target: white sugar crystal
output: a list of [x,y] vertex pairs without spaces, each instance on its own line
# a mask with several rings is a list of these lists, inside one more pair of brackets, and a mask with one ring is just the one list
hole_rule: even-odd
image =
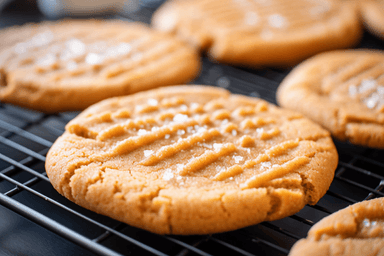
[[28,46],[26,43],[18,43],[14,48],[14,52],[17,54],[22,54],[27,52],[29,47]]
[[245,15],[244,19],[244,23],[247,25],[256,25],[259,21],[259,15],[258,17],[257,13],[253,12],[246,12]]
[[167,181],[173,178],[174,176],[174,174],[170,171],[172,170],[166,170],[164,174],[163,175],[163,179]]
[[212,145],[211,144],[203,143],[201,145],[207,148],[208,148],[212,149]]
[[230,177],[229,180],[233,180],[233,177]]
[[256,131],[258,133],[263,133],[264,131],[264,129],[262,128],[257,128]]
[[145,129],[140,129],[138,132],[139,137],[140,135],[144,135],[148,133],[147,132]]
[[214,142],[213,147],[215,150],[220,150],[222,148],[223,144],[219,143],[215,143]]
[[166,134],[165,137],[165,139],[169,139],[170,138],[170,134]]
[[262,169],[269,168],[272,166],[271,162],[263,162],[262,161],[261,166]]
[[285,17],[280,14],[273,14],[268,17],[268,23],[271,27],[278,28],[283,28],[287,26],[288,24],[288,23]]
[[207,129],[204,127],[200,127],[195,131],[198,133],[202,133],[206,131]]
[[238,163],[243,160],[243,157],[241,156],[233,156],[233,157],[235,161],[235,163]]
[[95,65],[100,64],[104,61],[104,57],[102,55],[94,53],[90,53],[86,56],[85,61],[85,62],[91,65]]
[[155,152],[152,150],[144,150],[144,156],[147,157],[153,154]]
[[372,226],[376,226],[377,225],[377,221],[372,221],[371,224]]
[[228,119],[224,119],[221,124],[222,125],[226,125],[227,124],[229,120]]
[[158,127],[152,127],[151,131],[154,132],[158,131],[160,128]]
[[366,79],[368,80],[363,80],[360,85],[359,88],[359,93],[363,93],[367,91],[369,91],[375,88],[377,85],[376,81],[372,79]]
[[348,92],[349,90],[349,95],[351,96],[355,96],[358,92],[358,87],[355,85],[350,85],[349,88]]
[[369,97],[365,100],[365,102],[366,106],[371,109],[375,107],[379,101],[380,99],[380,98],[379,94],[375,93],[374,93]]
[[187,111],[188,109],[189,108],[185,105],[181,105],[180,108],[182,111]]
[[158,105],[158,101],[155,99],[148,99],[147,104],[151,106],[157,106]]
[[43,66],[49,66],[55,64],[57,61],[57,59],[55,55],[53,54],[48,54],[46,55],[42,58],[38,60],[38,65]]
[[176,165],[177,171],[181,171],[184,167],[186,165],[182,164],[178,164]]
[[251,152],[250,148],[242,148],[242,149],[247,151],[247,153],[250,153]]
[[234,128],[231,132],[232,136],[236,136],[237,134],[237,132]]
[[178,177],[175,179],[180,180],[182,179],[182,176],[176,176]]
[[84,54],[86,50],[86,46],[81,40],[74,38],[69,40],[65,43],[66,47],[73,55],[78,56]]
[[199,104],[197,103],[192,103],[191,106],[191,108],[195,108],[199,107]]
[[272,165],[272,168],[280,167],[281,166],[277,164],[273,164],[275,165]]
[[369,227],[370,227],[370,223],[371,224],[369,219],[364,219],[362,223],[364,225],[362,226]]
[[176,122],[180,123],[184,122],[188,120],[188,115],[178,114],[174,116],[173,121]]
[[185,130],[184,130],[181,129],[177,131],[177,135],[184,135],[185,134]]

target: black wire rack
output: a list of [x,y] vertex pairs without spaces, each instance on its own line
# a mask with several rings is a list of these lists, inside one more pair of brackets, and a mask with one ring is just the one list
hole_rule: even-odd
[[[335,141],[339,155],[339,162],[334,179],[328,192],[315,206],[307,206],[295,215],[276,221],[263,223],[230,232],[200,236],[189,236],[157,235],[125,224],[82,208],[64,198],[53,189],[45,172],[45,156],[53,142],[63,133],[66,123],[79,113],[74,112],[49,115],[20,108],[11,105],[0,103],[0,255],[175,255],[179,256],[200,255],[287,255],[290,249],[297,240],[305,237],[311,226],[326,216],[353,203],[365,200],[384,196],[384,151],[354,146],[348,143]],[[277,87],[290,70],[275,70],[271,69],[255,70],[241,69],[214,63],[203,57],[203,67],[201,75],[192,83],[212,85],[226,88],[232,92],[262,98],[276,105],[275,94]],[[366,33],[360,48],[384,49],[381,41]],[[133,19],[147,21],[151,10],[146,10],[144,17],[134,13]]]

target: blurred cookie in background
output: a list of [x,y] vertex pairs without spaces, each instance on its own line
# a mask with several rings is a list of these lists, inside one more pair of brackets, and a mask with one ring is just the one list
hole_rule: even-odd
[[184,83],[198,75],[200,68],[200,62],[198,54],[191,46],[169,35],[155,31],[140,23],[134,23],[115,20],[67,20],[55,22],[47,22],[11,27],[0,32],[0,39],[2,43],[0,50],[0,101],[5,102],[45,112],[55,112],[71,110],[81,110],[96,102],[109,97],[129,94],[161,86]]
[[359,1],[361,16],[366,28],[372,33],[381,38],[382,39],[384,39],[384,1],[382,0],[369,0],[365,1]]
[[270,66],[291,66],[319,52],[335,49],[350,47],[359,42],[361,35],[361,27],[356,9],[353,4],[330,0],[301,0],[293,1],[275,0],[271,1],[263,0],[254,1],[242,0],[186,0],[178,1],[174,0],[167,2],[156,11],[152,19],[153,28],[175,34],[206,51],[211,58],[221,62],[251,67]]
[[309,118],[318,123],[330,131],[334,137],[340,140],[348,140],[354,144],[384,149],[384,53],[379,51],[359,50],[350,50],[348,51],[336,51],[319,54],[295,67],[282,82],[277,91],[277,100],[281,106],[301,112]]

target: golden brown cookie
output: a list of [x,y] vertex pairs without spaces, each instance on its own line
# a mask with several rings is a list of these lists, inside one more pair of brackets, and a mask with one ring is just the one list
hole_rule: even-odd
[[206,51],[213,59],[223,62],[254,67],[265,66],[284,66],[296,64],[306,58],[320,52],[335,49],[350,47],[357,43],[362,35],[356,8],[352,4],[331,0],[300,0],[294,1],[276,0],[174,0],[165,3],[153,16],[152,24],[156,29],[176,34]]
[[383,39],[384,39],[384,1],[382,0],[366,0],[364,1],[360,1],[359,3],[361,16],[366,28],[371,32],[377,36]]
[[195,86],[176,86],[157,89],[124,97],[108,99],[90,107],[69,123],[64,134],[54,143],[47,156],[46,171],[55,189],[70,200],[86,208],[138,227],[157,233],[168,234],[204,234],[232,230],[265,221],[279,219],[297,212],[306,204],[315,204],[325,193],[331,182],[339,158],[328,132],[297,113],[281,109],[262,100],[238,95],[232,95],[226,90],[213,87]]
[[309,231],[306,239],[299,240],[292,248],[289,255],[292,256],[304,256],[308,255],[315,256],[384,256],[384,198],[378,198],[372,200],[360,202],[339,211],[325,218],[312,227]]
[[283,81],[277,91],[277,99],[280,105],[300,112],[330,130],[333,136],[341,140],[348,140],[354,144],[380,148],[384,148],[384,53],[377,51],[351,51],[337,51],[321,54],[310,59],[297,66]]
[[84,109],[90,105],[108,97],[124,95],[161,86],[183,83],[194,78],[198,74],[200,67],[198,54],[193,48],[173,37],[150,29],[144,24],[127,22],[116,20],[67,20],[56,22],[45,22],[38,24],[30,24],[18,27],[12,27],[0,32],[0,101],[5,102],[46,112],[54,112]]

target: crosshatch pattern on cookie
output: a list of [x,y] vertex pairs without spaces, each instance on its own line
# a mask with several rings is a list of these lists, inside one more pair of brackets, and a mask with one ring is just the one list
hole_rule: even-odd
[[[89,153],[87,148],[64,153],[54,146],[50,154],[49,159],[65,154],[72,160],[73,154],[79,155],[68,170],[63,172],[62,177],[56,177],[54,168],[48,159],[47,169],[57,190],[75,202],[84,196],[74,186],[76,180],[86,173],[82,169],[94,165],[99,166],[94,171],[98,181],[87,185],[88,189],[102,185],[104,179],[112,174],[104,169],[116,170],[129,180],[135,180],[141,188],[152,187],[147,182],[136,180],[135,176],[148,178],[156,188],[155,199],[169,198],[168,191],[177,191],[182,194],[188,191],[211,191],[219,194],[223,197],[235,190],[247,193],[274,198],[269,204],[271,208],[258,217],[265,219],[274,219],[284,217],[288,212],[300,210],[306,203],[315,203],[325,192],[331,181],[337,160],[337,153],[327,132],[296,113],[284,111],[261,100],[251,99],[244,96],[231,96],[224,90],[199,87],[175,87],[146,94],[140,94],[135,98],[119,98],[105,101],[89,109],[68,124],[61,143],[88,143],[93,149],[93,154]],[[119,191],[123,201],[128,199],[131,192],[129,186],[116,179],[115,189]],[[184,233],[182,227],[168,221],[163,230],[149,229],[156,232]],[[213,227],[205,227],[198,231],[189,226],[187,233],[205,233]],[[237,223],[229,221],[231,227],[243,225],[244,219]],[[321,178],[312,172],[312,167],[322,173]],[[155,212],[152,198],[147,206]],[[316,167],[321,161],[325,161],[325,167]],[[225,211],[226,219],[231,213],[228,207]],[[221,230],[230,229],[221,223]],[[279,202],[289,197],[288,202]],[[93,207],[85,202],[85,207]],[[296,204],[290,209],[287,205]]]
[[[128,94],[138,91],[169,84],[184,82],[194,77],[198,71],[198,58],[194,50],[178,40],[152,30],[143,24],[113,20],[109,21],[86,20],[80,21],[69,20],[58,22],[46,22],[22,26],[18,28],[11,28],[1,34],[0,37],[7,36],[5,46],[1,47],[0,58],[0,82],[3,86],[0,95],[5,100],[15,101],[12,97],[17,94],[14,88],[19,88],[19,91],[28,90],[33,98],[34,92],[41,102],[50,98],[66,98],[62,103],[71,102],[71,97],[84,87],[89,87],[88,94],[93,103],[108,97]],[[72,107],[67,103],[69,109],[80,109],[90,105],[86,100],[73,103]],[[149,76],[157,77],[149,84]],[[57,95],[59,90],[63,91],[62,95]],[[31,102],[31,106],[39,104]],[[19,33],[25,36],[20,37]]]
[[[273,37],[276,31],[285,33],[289,33],[296,29],[314,26],[310,21],[316,21],[328,18],[335,14],[336,10],[334,8],[335,2],[326,0],[316,1],[264,1],[242,0],[227,0],[223,1],[207,0],[201,0],[197,1],[181,1],[177,3],[182,8],[189,8],[190,12],[184,13],[197,21],[203,17],[210,17],[206,22],[211,23],[220,28],[224,28],[229,30],[234,29],[242,29],[261,33],[263,39],[268,40],[268,37]],[[173,17],[171,14],[168,18],[170,25]]]
[[[383,147],[384,143],[384,55],[379,52],[357,51],[349,51],[345,52],[337,52],[320,55],[305,63],[297,68],[297,72],[293,71],[291,75],[284,80],[277,94],[278,101],[283,106],[301,111],[330,130],[339,139],[348,139],[354,141],[358,144],[369,145],[376,147]],[[303,108],[308,99],[311,101],[313,110],[309,113],[309,109]],[[359,139],[359,134],[363,133],[364,126],[373,128]],[[323,61],[327,61],[327,66],[322,65]],[[321,110],[321,105],[326,106]],[[302,95],[310,95],[306,98]],[[296,102],[291,101],[296,98]]]
[[[258,176],[252,176],[248,179],[243,179],[245,183],[240,185],[245,188],[262,182],[256,180],[279,178],[300,166],[308,163],[309,159],[316,151],[309,152],[305,158],[290,156],[291,150],[297,150],[303,145],[311,142],[306,140],[318,140],[328,135],[324,132],[316,137],[306,137],[287,140],[281,130],[283,126],[289,126],[290,122],[300,122],[302,117],[295,115],[282,118],[269,110],[268,104],[262,101],[257,104],[241,106],[230,111],[225,108],[225,100],[213,100],[207,103],[204,108],[202,104],[185,102],[182,96],[178,98],[148,99],[148,102],[136,103],[134,108],[124,110],[131,113],[130,117],[121,118],[119,113],[110,112],[88,116],[81,124],[74,121],[67,126],[68,131],[82,137],[95,139],[106,144],[106,152],[91,157],[100,161],[113,157],[127,156],[133,152],[140,152],[141,158],[138,162],[139,165],[148,166],[153,166],[172,158],[184,159],[185,164],[171,169],[180,181],[185,176],[193,175],[198,171],[200,176],[205,174],[201,170],[209,169],[213,163],[220,163],[212,169],[206,171],[216,173],[213,179],[220,180],[227,178],[232,179],[247,169],[252,169],[256,166],[269,166],[269,168],[263,168],[271,174],[264,178],[266,174]],[[148,105],[154,107],[143,116],[143,109],[148,109]],[[257,148],[258,152],[253,157],[250,153]],[[276,141],[277,145],[270,147],[271,141]],[[168,105],[168,101],[175,101],[177,104]],[[317,151],[322,146],[314,146]],[[230,143],[225,143],[230,136]],[[280,160],[278,156],[284,156]]]
[[[29,68],[47,76],[54,81],[77,78],[80,79],[92,75],[100,74],[100,78],[110,78],[125,74],[125,72],[132,70],[135,65],[144,65],[146,61],[151,60],[168,57],[167,54],[175,54],[175,51],[183,51],[177,41],[165,40],[158,34],[151,32],[146,26],[139,24],[131,24],[123,22],[110,22],[105,24],[95,21],[82,22],[67,21],[67,23],[74,23],[75,28],[71,29],[71,26],[66,26],[66,22],[41,25],[33,36],[26,40],[21,40],[6,51],[2,52],[0,64],[10,71],[22,68]],[[101,30],[97,33],[93,33],[92,27],[99,29],[97,25],[101,26]],[[66,34],[59,34],[55,29],[65,30]],[[129,24],[129,29],[125,32],[120,31]],[[84,27],[75,27],[84,24]]]
[[298,28],[312,26],[308,21],[315,21],[321,19],[327,18],[335,12],[333,8],[333,2],[325,0],[323,1],[296,1],[292,2],[282,1],[264,1],[242,0],[228,0],[224,5],[217,1],[198,1],[195,3],[190,2],[189,4],[193,4],[194,8],[199,9],[206,16],[210,17],[211,21],[220,27],[233,28],[248,26],[250,30],[258,31],[264,35],[267,41],[269,33],[272,37],[274,30],[281,31],[288,33]]
[[152,23],[155,28],[177,34],[205,50],[214,58],[220,61],[239,64],[270,65],[283,65],[295,63],[315,53],[329,49],[345,48],[352,45],[358,41],[361,33],[357,13],[349,3],[344,5],[337,1],[329,0],[307,0],[291,1],[275,0],[267,1],[261,0],[257,1],[251,0],[206,0],[186,1],[167,1],[154,15]]

